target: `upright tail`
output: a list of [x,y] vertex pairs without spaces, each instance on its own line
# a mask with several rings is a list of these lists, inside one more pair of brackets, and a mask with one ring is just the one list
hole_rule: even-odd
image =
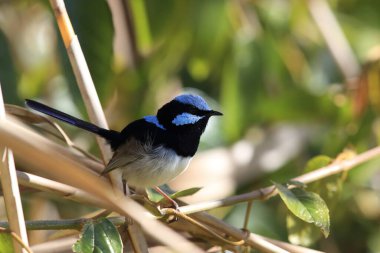
[[117,139],[120,134],[119,132],[112,130],[108,130],[97,126],[89,122],[87,122],[62,112],[50,107],[38,102],[32,100],[26,99],[26,105],[31,108],[35,110],[48,115],[55,118],[67,123],[88,131],[96,134],[106,139],[108,142],[113,143],[115,139]]

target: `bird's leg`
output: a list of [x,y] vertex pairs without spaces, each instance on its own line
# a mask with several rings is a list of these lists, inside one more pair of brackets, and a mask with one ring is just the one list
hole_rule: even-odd
[[158,187],[156,187],[158,186],[154,187],[155,191],[156,191],[172,204],[176,210],[179,210],[179,206],[176,201],[175,201],[163,191]]

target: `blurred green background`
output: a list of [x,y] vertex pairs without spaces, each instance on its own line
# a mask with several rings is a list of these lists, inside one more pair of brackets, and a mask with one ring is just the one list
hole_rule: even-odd
[[[178,93],[185,91],[195,92],[205,96],[212,106],[221,110],[225,115],[211,126],[202,140],[201,150],[207,150],[219,147],[229,150],[239,150],[249,145],[251,152],[242,167],[246,170],[234,174],[236,194],[271,184],[270,180],[282,182],[302,173],[307,160],[320,153],[334,158],[347,147],[360,153],[378,145],[380,138],[380,2],[367,0],[300,1],[296,0],[218,0],[202,1],[148,0],[110,1],[112,9],[104,0],[66,1],[66,6],[85,55],[91,73],[111,127],[120,131],[126,123],[144,115],[150,114]],[[5,102],[22,106],[24,97],[39,99],[52,106],[82,118],[87,118],[81,97],[78,89],[48,1],[0,0],[0,80]],[[302,237],[292,238],[293,242],[301,241],[308,246],[328,252],[380,252],[380,182],[379,161],[373,161],[351,171],[333,198],[327,198],[331,217],[331,235],[326,239],[309,231]],[[264,202],[254,202],[249,230],[287,242],[287,211],[277,198]],[[92,137],[69,127],[65,127],[79,145],[97,152]],[[226,220],[240,228],[245,207],[242,203],[224,213]]]

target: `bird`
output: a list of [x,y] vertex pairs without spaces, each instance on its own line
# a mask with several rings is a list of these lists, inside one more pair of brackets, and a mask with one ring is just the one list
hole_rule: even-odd
[[104,175],[116,169],[121,169],[122,173],[122,180],[130,186],[137,188],[146,188],[151,187],[170,201],[178,208],[177,204],[158,187],[167,183],[180,174],[188,167],[190,161],[197,151],[201,137],[209,121],[210,117],[223,115],[222,113],[211,109],[207,103],[201,96],[193,94],[183,94],[176,97],[158,109],[156,115],[149,115],[131,122],[123,130],[119,131],[105,129],[83,120],[77,118],[33,100],[25,99],[26,106],[41,113],[46,114],[59,120],[69,124],[93,133],[105,139],[109,144],[113,152],[112,157],[100,175]]

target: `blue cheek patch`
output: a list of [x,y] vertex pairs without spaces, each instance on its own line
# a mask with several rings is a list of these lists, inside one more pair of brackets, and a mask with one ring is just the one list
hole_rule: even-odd
[[199,116],[188,113],[183,113],[178,115],[172,120],[172,123],[177,126],[185,125],[189,124],[193,124],[197,122],[205,116]]
[[162,128],[160,129],[166,130],[164,126],[160,124],[156,116],[150,115],[152,116],[146,116],[144,117],[145,121],[151,123],[155,125],[159,128]]

